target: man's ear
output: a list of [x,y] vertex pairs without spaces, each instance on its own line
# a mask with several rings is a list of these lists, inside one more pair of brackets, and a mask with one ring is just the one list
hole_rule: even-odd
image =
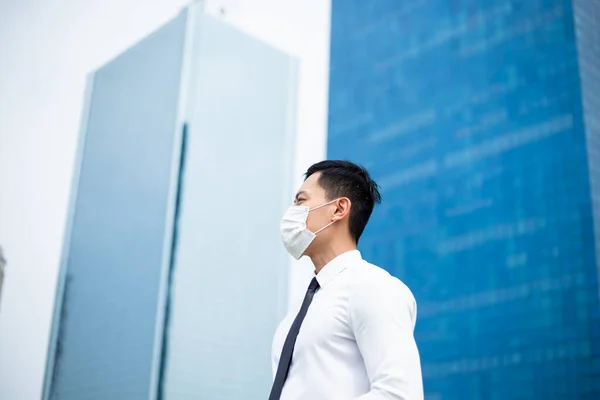
[[331,220],[334,221],[340,220],[345,218],[349,215],[351,207],[351,202],[348,198],[344,197],[338,199],[335,204],[336,205],[336,209]]

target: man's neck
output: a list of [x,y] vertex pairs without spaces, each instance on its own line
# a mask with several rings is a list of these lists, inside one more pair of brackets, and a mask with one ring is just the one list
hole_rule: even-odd
[[344,242],[331,245],[326,248],[322,250],[317,254],[310,257],[315,267],[315,274],[318,274],[323,268],[326,265],[338,256],[347,252],[357,249],[356,244],[352,242]]

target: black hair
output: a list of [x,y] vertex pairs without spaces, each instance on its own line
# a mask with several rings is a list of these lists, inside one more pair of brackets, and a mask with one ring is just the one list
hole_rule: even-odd
[[342,197],[348,198],[351,202],[351,208],[349,218],[349,229],[351,235],[357,244],[369,220],[375,205],[381,202],[381,197],[378,184],[371,178],[369,173],[364,167],[348,161],[336,160],[327,160],[312,165],[307,171],[305,175],[305,179],[316,173],[320,173],[318,184],[325,190],[326,194],[327,200],[333,200]]

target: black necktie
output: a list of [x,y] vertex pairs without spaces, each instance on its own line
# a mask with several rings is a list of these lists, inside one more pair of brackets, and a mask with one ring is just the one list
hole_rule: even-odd
[[302,323],[306,315],[315,293],[319,287],[319,283],[314,277],[311,282],[306,293],[303,303],[294,321],[286,338],[279,361],[275,378],[269,398],[269,400],[279,400],[281,395],[284,384],[287,378],[292,358],[295,343]]

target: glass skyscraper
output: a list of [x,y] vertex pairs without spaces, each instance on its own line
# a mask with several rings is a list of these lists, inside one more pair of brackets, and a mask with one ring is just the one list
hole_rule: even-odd
[[332,9],[328,158],[353,160],[367,166],[383,188],[383,204],[377,208],[359,246],[365,257],[406,282],[418,301],[417,341],[421,352],[426,400],[467,399],[600,399],[600,313],[597,246],[598,242],[600,121],[600,2],[596,0],[464,1],[420,0],[392,1],[333,0]]
[[287,268],[290,259],[280,242],[278,223],[290,201],[295,132],[296,62],[293,58],[204,13],[198,1],[161,28],[93,73],[90,77],[84,110],[50,344],[43,399],[70,400],[96,399],[100,400],[255,399],[267,397],[272,380],[270,356],[272,334],[286,310]]

